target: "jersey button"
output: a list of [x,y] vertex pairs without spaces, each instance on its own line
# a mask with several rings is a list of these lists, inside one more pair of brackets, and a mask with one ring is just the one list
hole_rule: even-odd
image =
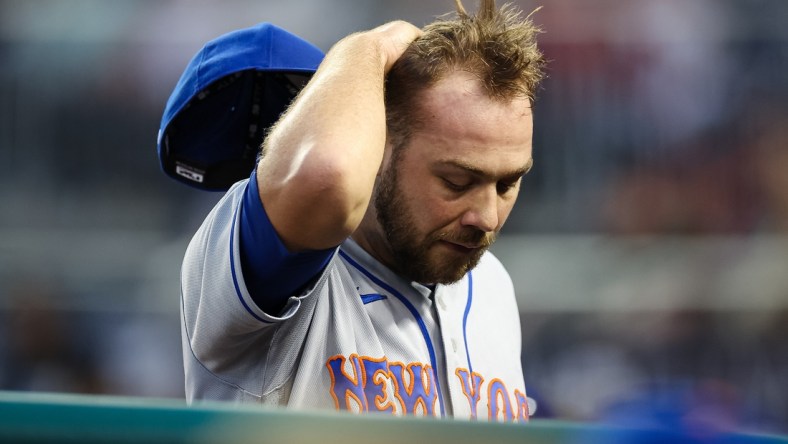
[[457,353],[457,343],[455,339],[451,339],[451,342],[452,348],[455,354]]

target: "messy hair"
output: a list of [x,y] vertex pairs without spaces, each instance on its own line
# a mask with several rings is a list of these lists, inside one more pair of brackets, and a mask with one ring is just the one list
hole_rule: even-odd
[[455,70],[467,71],[478,77],[479,81],[490,98],[507,101],[516,98],[526,97],[533,103],[537,89],[544,75],[544,58],[537,46],[536,37],[541,31],[533,22],[530,15],[523,17],[521,12],[510,4],[497,8],[494,0],[482,0],[475,15],[467,13],[460,0],[455,0],[456,13],[438,19],[425,27],[422,35],[413,42],[393,66],[387,77],[386,88],[387,127],[394,146],[406,143],[414,125],[418,123],[418,104],[421,93]]

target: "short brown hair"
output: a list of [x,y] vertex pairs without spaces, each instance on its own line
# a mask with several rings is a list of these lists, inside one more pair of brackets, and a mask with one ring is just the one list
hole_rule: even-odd
[[481,0],[478,10],[474,16],[467,13],[460,0],[455,0],[456,13],[438,20],[426,26],[422,35],[413,42],[393,66],[388,75],[386,85],[386,101],[387,125],[392,143],[396,146],[406,143],[410,136],[413,126],[418,123],[418,98],[422,92],[458,68],[471,72],[478,77],[489,97],[502,100],[510,100],[517,97],[528,97],[533,104],[536,91],[544,75],[544,58],[537,46],[536,37],[541,31],[528,16],[523,18],[520,11],[510,4],[497,8],[494,0]]

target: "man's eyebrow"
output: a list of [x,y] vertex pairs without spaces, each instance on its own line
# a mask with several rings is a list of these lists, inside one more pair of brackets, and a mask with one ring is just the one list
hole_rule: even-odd
[[[475,166],[462,161],[452,159],[454,160],[448,160],[440,161],[436,164],[439,166],[447,166],[461,169],[475,176],[487,179],[495,179],[496,176]],[[501,177],[505,179],[517,179],[527,174],[531,169],[533,165],[533,158],[529,158],[529,159],[525,166],[521,168],[505,174]]]

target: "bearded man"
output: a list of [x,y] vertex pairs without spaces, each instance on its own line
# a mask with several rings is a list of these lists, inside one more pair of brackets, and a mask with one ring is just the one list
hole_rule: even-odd
[[496,7],[494,0],[482,0],[477,13],[469,15],[458,0],[456,15],[438,20],[421,29],[400,20],[343,38],[330,50],[314,76],[265,138],[259,162],[249,178],[234,185],[214,208],[192,240],[184,259],[182,278],[184,355],[187,399],[229,400],[306,409],[315,408],[494,420],[527,421],[528,407],[522,370],[519,315],[511,279],[499,261],[488,250],[514,206],[522,178],[532,167],[533,102],[545,65],[536,43],[537,27],[512,6]]

